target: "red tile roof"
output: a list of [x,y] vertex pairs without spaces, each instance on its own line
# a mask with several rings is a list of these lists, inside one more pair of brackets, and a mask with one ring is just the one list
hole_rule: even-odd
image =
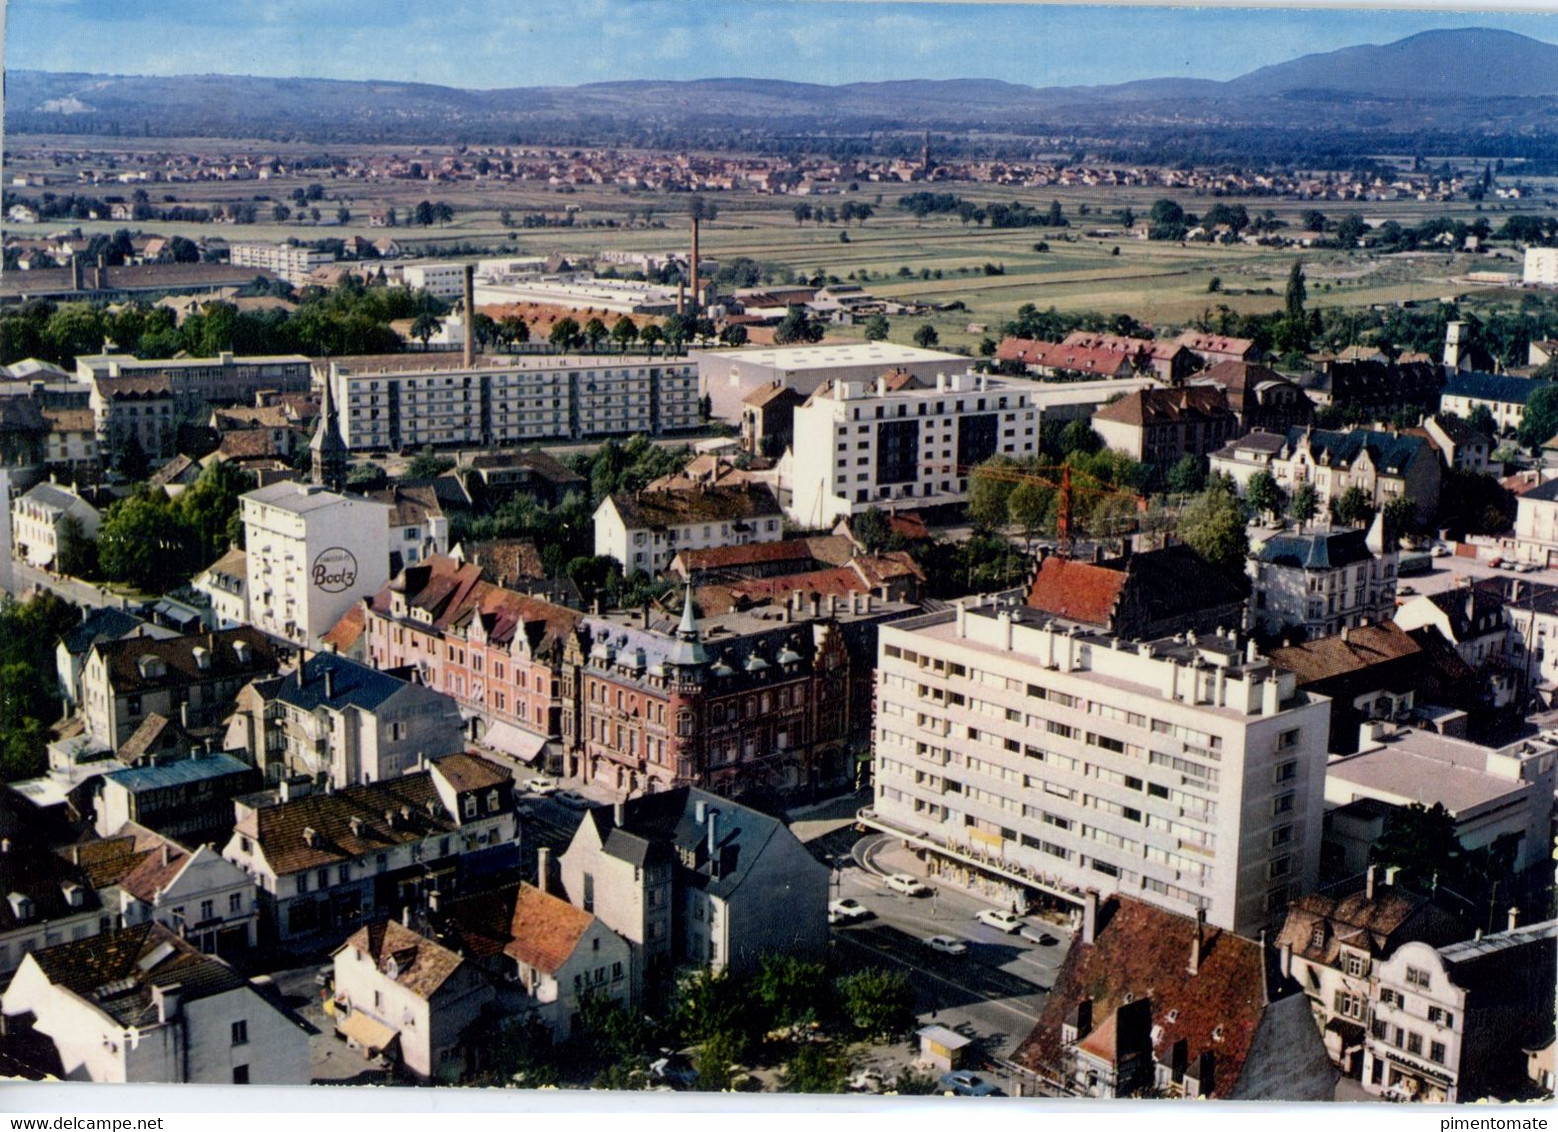
[[1095,412],[1094,419],[1101,419],[1139,427],[1192,418],[1205,420],[1233,416],[1225,390],[1215,386],[1188,386],[1175,388],[1149,389],[1129,394]]
[[554,973],[564,965],[594,921],[594,917],[563,900],[528,884],[522,884],[516,896],[513,911],[510,941],[504,949],[505,954],[542,972]]
[[1100,926],[1093,944],[1075,943],[1059,969],[1038,1023],[1013,1057],[1018,1063],[1056,1075],[1065,1069],[1060,1029],[1084,1001],[1090,1001],[1093,1027],[1079,1042],[1085,1048],[1111,1046],[1106,1029],[1127,1001],[1149,1000],[1153,1027],[1152,1054],[1167,1063],[1175,1044],[1183,1040],[1190,1066],[1206,1051],[1214,1053],[1213,1097],[1225,1097],[1235,1090],[1266,1004],[1268,970],[1260,944],[1218,929],[1203,927],[1201,958],[1195,975],[1188,970],[1197,921],[1121,895],[1109,899],[1099,911]]
[[383,973],[388,960],[395,960],[396,969],[393,981],[423,1000],[430,999],[460,966],[463,960],[460,956],[393,920],[364,926],[347,939],[338,951],[350,948],[365,952]]
[[1108,626],[1127,581],[1127,572],[1054,556],[1045,559],[1030,588],[1026,603],[1029,607],[1045,613],[1091,625]]

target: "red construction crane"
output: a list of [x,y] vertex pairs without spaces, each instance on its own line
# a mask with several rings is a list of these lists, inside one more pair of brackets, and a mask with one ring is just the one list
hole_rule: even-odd
[[[1072,507],[1074,494],[1123,497],[1134,501],[1139,512],[1147,511],[1147,500],[1135,492],[1106,485],[1095,480],[1093,485],[1073,483],[1071,465],[1043,466],[1028,470],[1013,466],[982,464],[975,467],[959,466],[958,476],[968,476],[1013,483],[1031,483],[1058,491],[1057,508],[1057,536],[1060,554],[1069,555],[1072,548]],[[1088,473],[1078,471],[1077,475],[1093,479]]]

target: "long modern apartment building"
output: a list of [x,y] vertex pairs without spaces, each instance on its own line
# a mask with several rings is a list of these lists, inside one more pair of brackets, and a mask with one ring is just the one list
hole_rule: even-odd
[[900,502],[912,507],[956,503],[966,499],[969,483],[967,469],[997,455],[1020,459],[1038,454],[1040,413],[1032,398],[1038,382],[966,373],[938,375],[929,383],[910,376],[880,377],[872,382],[842,381],[820,388],[794,412],[792,517],[803,525],[823,527],[851,514]]
[[320,267],[334,263],[336,258],[334,253],[288,244],[233,244],[230,249],[230,262],[235,267],[251,267],[269,270],[295,286],[303,285],[310,273]]
[[345,442],[353,450],[452,445],[478,447],[641,433],[653,434],[690,430],[700,424],[697,366],[683,359],[600,356],[482,356],[468,368],[457,354],[353,356],[331,361],[321,378],[331,383]]
[[1231,633],[1134,642],[1055,621],[1034,610],[987,604],[933,614],[881,627],[876,711],[875,802],[861,819],[925,852],[935,872],[975,882],[994,897],[1081,903],[1087,889],[1131,895],[1245,934],[1280,919],[1293,895],[1312,890],[1318,877],[1330,702],[1297,688],[1295,680]]

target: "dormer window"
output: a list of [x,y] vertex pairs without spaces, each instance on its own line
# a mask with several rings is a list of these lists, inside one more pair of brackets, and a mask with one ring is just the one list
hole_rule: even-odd
[[68,882],[62,885],[62,891],[69,906],[75,908],[83,907],[85,902],[84,891],[80,885],[72,882]]
[[1326,930],[1323,923],[1315,926],[1312,931],[1310,939],[1310,946],[1315,949],[1320,949],[1324,947],[1326,935]]
[[151,654],[144,654],[137,659],[137,669],[142,679],[155,679],[166,675],[166,665],[162,659]]
[[233,642],[233,650],[235,657],[240,664],[248,664],[252,658],[252,649],[249,641],[238,640]]
[[192,655],[197,669],[201,671],[209,671],[211,664],[211,654],[209,650],[202,646],[196,646],[192,651]]
[[20,921],[25,921],[31,919],[33,915],[33,902],[29,896],[14,892],[8,895],[7,899],[11,906],[14,916]]

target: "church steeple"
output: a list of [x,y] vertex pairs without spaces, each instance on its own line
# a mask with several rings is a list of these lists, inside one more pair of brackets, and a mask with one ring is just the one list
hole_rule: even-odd
[[348,450],[340,434],[338,420],[333,400],[331,375],[327,375],[324,385],[324,398],[317,427],[310,443],[312,458],[311,482],[338,493],[344,489],[349,461]]

